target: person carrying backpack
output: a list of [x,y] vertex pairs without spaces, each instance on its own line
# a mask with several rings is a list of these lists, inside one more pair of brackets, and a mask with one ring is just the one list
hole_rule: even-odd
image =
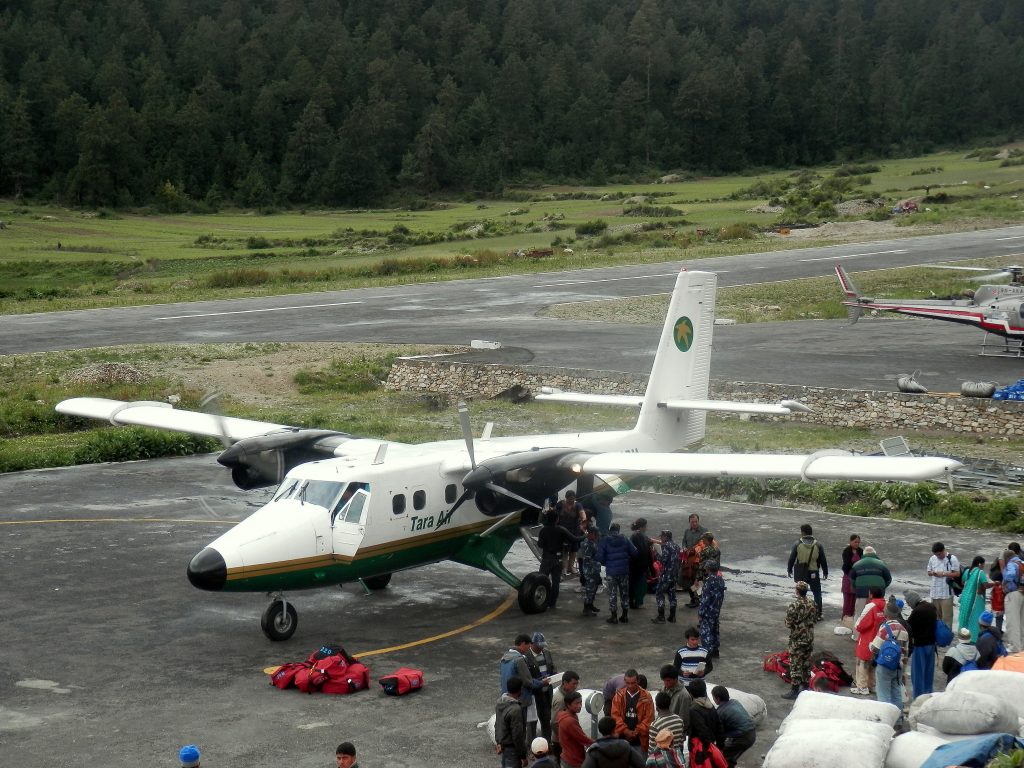
[[909,641],[909,634],[899,620],[899,610],[894,597],[890,595],[884,609],[884,619],[869,647],[875,656],[876,697],[878,701],[893,704],[901,711],[896,727],[901,727],[904,689],[903,682],[903,673],[906,664]]
[[985,611],[979,619],[979,637],[976,645],[978,653],[977,664],[978,669],[991,669],[995,662],[999,657],[1007,655],[1007,650],[1003,642],[1002,634],[993,624],[994,617],[990,611]]
[[947,685],[962,671],[968,671],[972,669],[977,669],[978,650],[971,638],[971,629],[962,626],[959,630],[959,640],[958,644],[949,649],[944,656],[942,663],[942,671],[946,674]]

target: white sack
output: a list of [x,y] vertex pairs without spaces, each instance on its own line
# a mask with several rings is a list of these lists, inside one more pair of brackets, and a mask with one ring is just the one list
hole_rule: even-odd
[[916,714],[917,723],[929,726],[943,732],[953,734],[1009,733],[1016,734],[1019,728],[1017,711],[1011,703],[995,696],[978,692],[957,690],[933,695],[924,702]]
[[807,719],[792,721],[788,717],[783,726],[787,732],[777,740],[765,758],[762,768],[866,768],[883,768],[893,733],[891,726],[878,723],[858,722],[851,728],[849,723],[818,719]]
[[976,737],[974,734],[951,734],[940,731],[939,730],[923,724],[916,725],[916,731],[922,734],[936,737],[948,742],[971,739]]
[[767,708],[763,699],[759,696],[755,694],[749,693],[732,688],[727,688],[731,699],[739,702],[754,721],[756,726],[759,727],[763,724],[767,717]]
[[1024,717],[1024,674],[1019,672],[1004,670],[972,670],[958,674],[946,687],[946,692],[959,691],[970,691],[984,693],[996,696],[1003,700],[1011,703],[1017,710],[1018,717]]
[[931,755],[936,748],[949,742],[940,737],[915,731],[910,731],[894,738],[889,747],[885,762],[885,768],[919,768]]
[[902,711],[891,704],[864,699],[858,699],[808,690],[800,693],[792,710],[787,719],[844,719],[883,723],[892,728],[900,717]]

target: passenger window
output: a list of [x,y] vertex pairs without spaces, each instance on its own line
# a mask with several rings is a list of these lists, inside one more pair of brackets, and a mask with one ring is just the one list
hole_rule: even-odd
[[454,484],[448,484],[445,488],[445,502],[449,504],[454,503],[457,497],[457,486]]
[[416,490],[413,495],[413,504],[414,510],[420,511],[425,507],[426,501],[426,495],[424,490]]
[[397,515],[404,514],[406,506],[405,494],[395,494],[392,500],[393,514]]

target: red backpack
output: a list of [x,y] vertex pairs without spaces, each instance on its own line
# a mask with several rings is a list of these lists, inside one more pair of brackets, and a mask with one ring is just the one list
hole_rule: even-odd
[[324,670],[325,678],[318,688],[323,692],[330,694],[349,694],[369,688],[369,668],[357,661],[350,664],[330,664]]
[[385,694],[391,696],[400,696],[422,689],[424,682],[422,670],[402,667],[395,672],[380,678],[379,682]]
[[270,684],[275,686],[281,689],[285,689],[295,684],[295,679],[298,673],[304,669],[308,670],[310,666],[307,662],[293,662],[281,666],[271,675]]

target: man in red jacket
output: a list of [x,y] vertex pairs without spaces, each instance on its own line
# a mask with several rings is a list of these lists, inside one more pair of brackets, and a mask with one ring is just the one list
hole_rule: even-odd
[[583,704],[581,693],[574,691],[564,695],[565,708],[559,712],[557,717],[558,731],[558,739],[561,746],[561,757],[562,765],[571,768],[579,768],[585,757],[585,749],[594,742],[583,730],[579,722],[578,716]]

